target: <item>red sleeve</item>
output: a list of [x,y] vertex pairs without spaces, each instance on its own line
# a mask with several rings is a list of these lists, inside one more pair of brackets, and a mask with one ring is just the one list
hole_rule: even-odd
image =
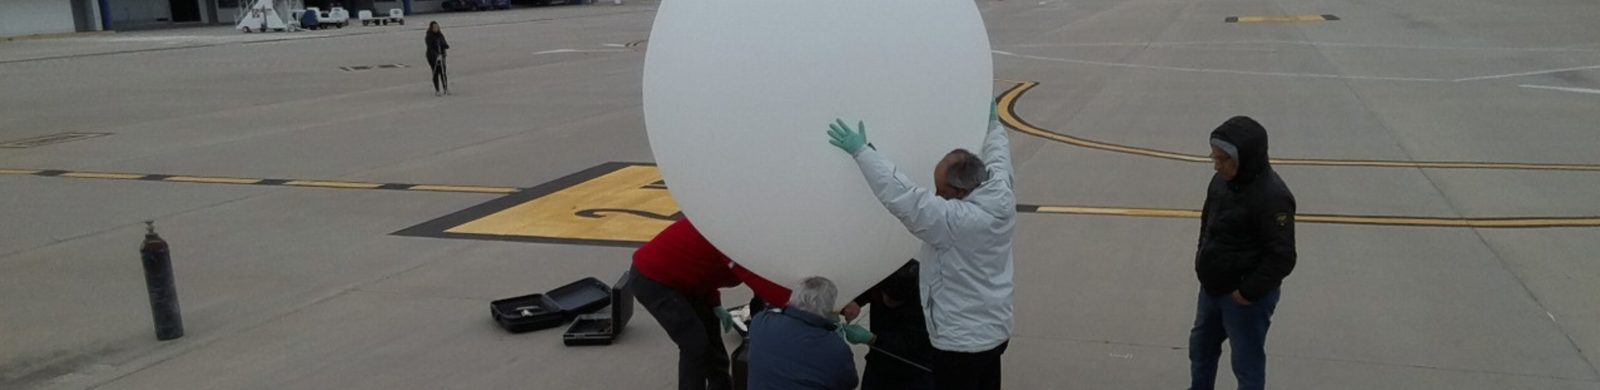
[[736,276],[750,287],[756,296],[766,302],[769,306],[776,307],[786,307],[791,294],[790,290],[782,286],[772,282],[736,264],[731,268]]
[[698,232],[687,219],[681,219],[665,229],[635,252],[633,264],[642,275],[691,298],[702,298],[713,304],[721,304],[717,289],[737,286],[742,281],[729,269],[731,261]]

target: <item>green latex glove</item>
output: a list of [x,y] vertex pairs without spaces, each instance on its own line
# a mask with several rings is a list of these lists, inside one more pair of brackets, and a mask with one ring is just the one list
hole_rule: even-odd
[[712,309],[714,314],[720,320],[724,333],[729,332],[734,327],[733,320],[729,312],[724,307],[716,307]]
[[998,105],[998,100],[991,99],[991,110],[989,118],[991,122],[999,120]]
[[857,154],[867,145],[867,141],[865,132],[864,121],[858,123],[859,132],[850,128],[840,119],[836,119],[836,124],[829,124],[830,130],[827,132],[830,137],[830,144],[838,147],[853,156]]
[[852,344],[867,344],[874,340],[875,336],[867,329],[859,325],[848,325],[841,328],[841,331],[846,341]]

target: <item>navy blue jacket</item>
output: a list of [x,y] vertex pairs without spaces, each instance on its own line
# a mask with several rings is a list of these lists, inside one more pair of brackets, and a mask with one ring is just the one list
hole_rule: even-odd
[[835,332],[832,324],[820,317],[800,310],[768,311],[758,313],[751,325],[749,347],[749,390],[791,390],[796,389],[847,390],[857,388],[858,380],[853,353],[843,339]]

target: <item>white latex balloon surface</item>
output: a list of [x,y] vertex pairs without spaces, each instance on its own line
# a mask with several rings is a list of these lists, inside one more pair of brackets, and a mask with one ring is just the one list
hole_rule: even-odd
[[868,140],[920,186],[931,189],[933,167],[944,154],[958,147],[978,151],[986,129],[993,74],[987,34],[975,3],[970,0],[666,0],[661,3],[649,41],[643,83],[645,120],[653,153],[675,200],[704,236],[735,261],[775,282],[792,287],[808,275],[828,276],[840,288],[840,304],[875,284],[917,254],[920,244],[875,198],[851,156],[828,143],[827,124],[840,117],[852,125],[866,121]]

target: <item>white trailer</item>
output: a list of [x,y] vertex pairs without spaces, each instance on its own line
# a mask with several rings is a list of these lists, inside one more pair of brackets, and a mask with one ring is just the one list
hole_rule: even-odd
[[377,17],[375,18],[371,10],[361,10],[358,14],[363,26],[372,25],[386,25],[393,23],[401,25],[405,25],[404,18],[404,12],[400,9],[390,9],[387,17]]
[[317,16],[317,28],[324,28],[334,27],[341,28],[349,25],[349,16],[348,11],[341,7],[333,7],[329,10],[325,11],[321,10],[317,7],[308,7],[305,12],[314,12]]

